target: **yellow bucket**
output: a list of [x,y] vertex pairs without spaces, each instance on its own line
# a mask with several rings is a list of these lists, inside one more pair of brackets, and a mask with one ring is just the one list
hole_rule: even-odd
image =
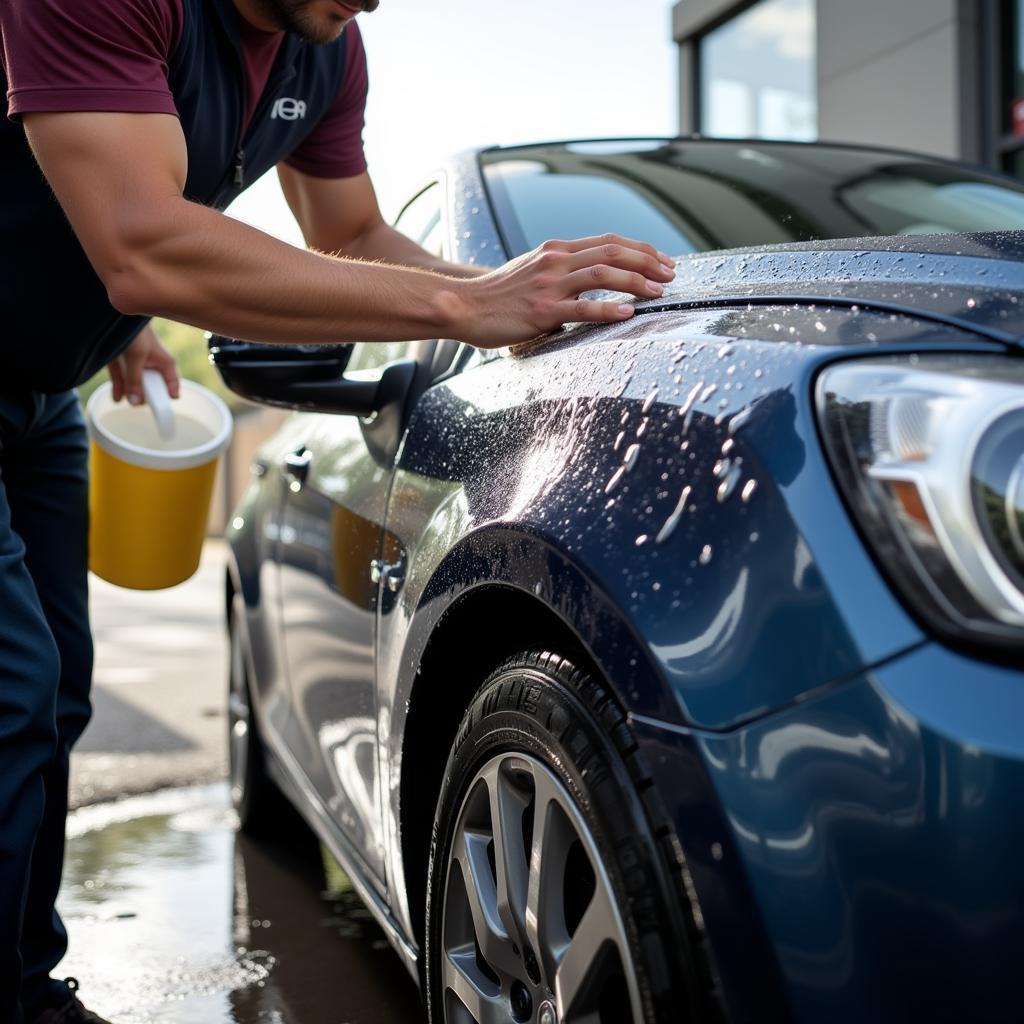
[[189,381],[182,381],[180,399],[170,402],[162,377],[154,371],[145,371],[146,404],[134,408],[126,402],[114,403],[109,382],[98,389],[88,401],[86,414],[90,435],[90,569],[101,578],[120,586],[141,591],[172,587],[192,577],[199,565],[218,459],[231,440],[232,420],[227,406],[208,389]]

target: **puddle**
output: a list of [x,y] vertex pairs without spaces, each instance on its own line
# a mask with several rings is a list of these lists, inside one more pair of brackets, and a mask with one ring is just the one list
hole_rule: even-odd
[[170,1022],[177,1024],[255,1024],[420,1024],[424,1019],[417,990],[340,868],[298,819],[282,824],[283,839],[258,843],[236,834],[225,785],[173,791],[84,808],[70,815],[65,881],[59,904],[70,934],[70,950],[57,972],[78,977],[88,1006],[119,1024]]

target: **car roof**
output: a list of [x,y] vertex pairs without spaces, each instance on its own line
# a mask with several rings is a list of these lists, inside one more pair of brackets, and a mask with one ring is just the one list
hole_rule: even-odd
[[559,149],[569,151],[573,147],[615,147],[612,151],[624,154],[639,151],[623,147],[633,144],[639,146],[684,144],[712,147],[779,147],[809,150],[827,149],[866,153],[884,154],[939,164],[963,167],[994,177],[1007,179],[1019,184],[1019,180],[1004,172],[975,162],[897,147],[847,141],[820,139],[811,141],[745,137],[712,137],[694,133],[685,135],[667,136],[619,136],[540,140],[491,145],[475,150],[480,157],[516,154],[527,151]]

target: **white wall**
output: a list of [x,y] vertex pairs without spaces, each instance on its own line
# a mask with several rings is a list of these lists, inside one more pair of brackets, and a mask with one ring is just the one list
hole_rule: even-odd
[[944,156],[978,159],[980,155],[979,97],[977,92],[975,4],[957,0],[818,0],[818,39],[819,135],[822,139],[871,143],[913,149]]

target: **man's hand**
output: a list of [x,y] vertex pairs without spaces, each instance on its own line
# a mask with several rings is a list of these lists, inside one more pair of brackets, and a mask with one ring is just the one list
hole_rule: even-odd
[[460,338],[480,347],[496,348],[524,342],[555,329],[567,322],[615,322],[629,319],[635,311],[632,304],[582,299],[581,294],[595,289],[627,293],[643,300],[661,296],[665,285],[676,277],[672,259],[645,243],[611,234],[568,242],[553,240],[480,278],[462,284],[460,296],[469,303],[464,313],[466,327],[460,331]]
[[144,403],[142,379],[143,370],[150,369],[159,371],[165,380],[170,398],[177,399],[180,393],[180,380],[174,357],[162,346],[152,328],[147,324],[125,352],[108,365],[112,386],[112,397],[116,403],[126,396],[130,404],[137,405]]
[[674,261],[647,244],[611,234],[569,242],[551,242],[497,270],[448,263],[427,252],[384,222],[369,174],[346,179],[314,178],[283,164],[277,169],[283,190],[311,248],[346,256],[430,270],[451,278],[486,279],[463,295],[463,314],[452,327],[451,336],[491,349],[530,340],[568,321],[618,321],[632,316],[633,305],[579,301],[580,293],[598,289],[626,292],[641,299],[659,297],[663,284],[675,278]]

